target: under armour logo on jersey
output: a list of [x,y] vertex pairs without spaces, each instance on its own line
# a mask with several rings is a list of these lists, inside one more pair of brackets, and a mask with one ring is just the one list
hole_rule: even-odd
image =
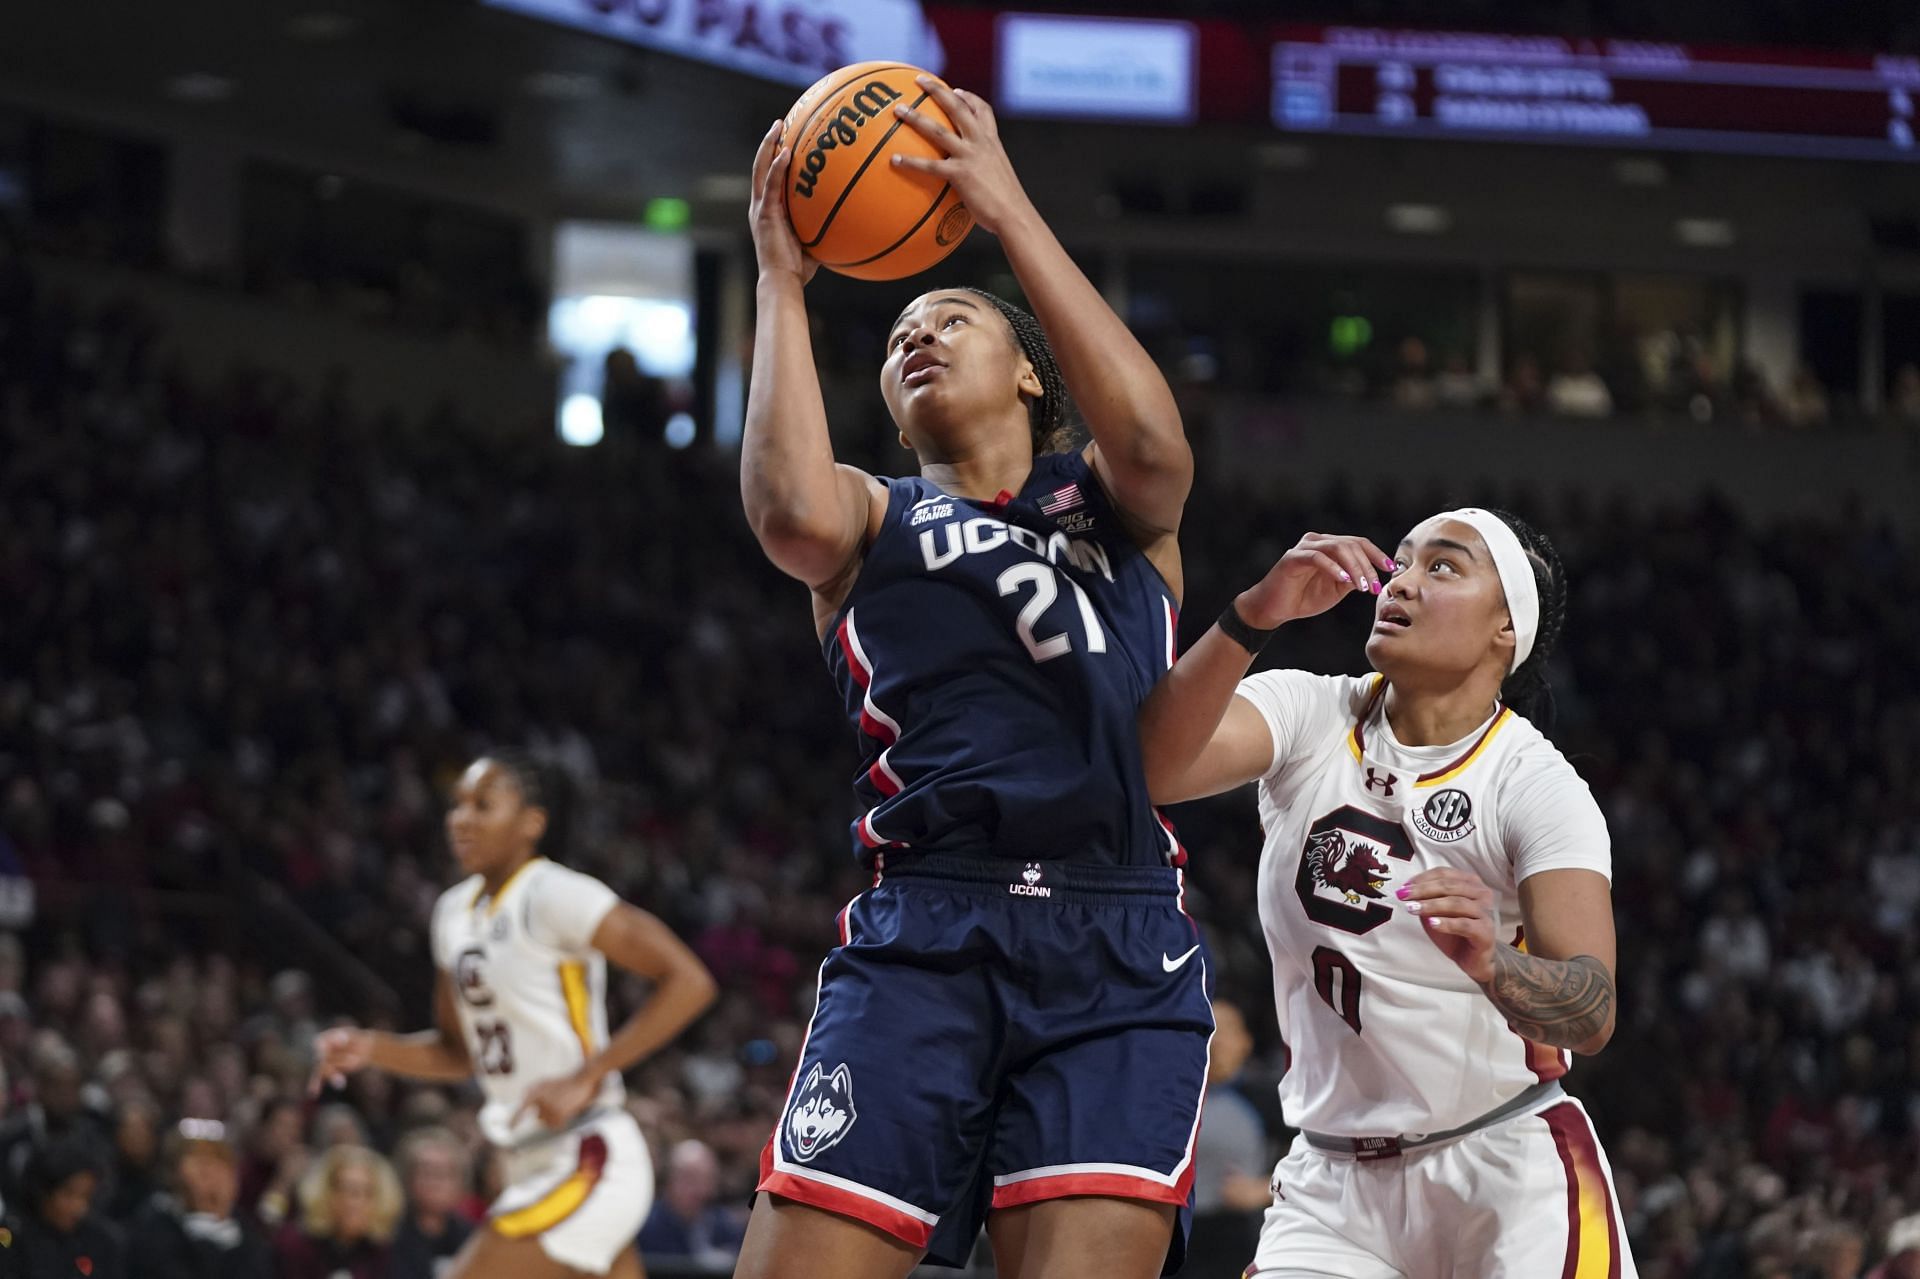
[[1389,773],[1382,774],[1369,766],[1366,770],[1365,788],[1371,793],[1378,792],[1383,798],[1392,799],[1398,780],[1397,775]]
[[809,1162],[821,1152],[839,1142],[858,1118],[853,1102],[850,1069],[843,1063],[835,1066],[829,1076],[819,1063],[815,1063],[796,1092],[785,1123],[789,1150],[800,1162]]

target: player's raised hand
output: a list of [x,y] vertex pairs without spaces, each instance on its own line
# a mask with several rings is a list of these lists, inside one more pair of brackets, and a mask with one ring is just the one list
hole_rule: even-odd
[[1458,868],[1440,867],[1416,874],[1394,893],[1404,904],[1404,909],[1420,918],[1428,938],[1475,982],[1484,985],[1493,979],[1493,952],[1498,943],[1494,934],[1494,892],[1478,877]]
[[309,1082],[309,1095],[318,1095],[324,1086],[344,1087],[348,1075],[368,1065],[371,1057],[372,1033],[360,1027],[345,1026],[330,1028],[319,1033],[314,1042],[315,1063]]
[[895,115],[933,142],[944,154],[943,160],[894,154],[891,162],[898,167],[928,173],[952,185],[980,227],[997,236],[1014,213],[1030,204],[997,131],[997,121],[987,101],[966,90],[951,89],[932,76],[917,76],[916,83],[934,99],[953,123],[952,129],[902,103],[894,108]]
[[1243,620],[1253,628],[1270,629],[1326,611],[1343,597],[1356,592],[1377,595],[1393,571],[1393,560],[1365,537],[1309,532],[1274,565],[1262,581],[1239,596],[1235,604]]
[[764,273],[771,270],[792,272],[803,284],[811,279],[819,264],[805,254],[788,218],[785,189],[792,153],[783,136],[784,121],[775,121],[764,136],[754,159],[749,213],[751,231],[760,270]]
[[576,1073],[542,1081],[530,1088],[520,1108],[515,1112],[512,1121],[516,1125],[528,1111],[534,1112],[543,1126],[551,1130],[564,1128],[589,1107],[599,1090],[599,1080]]

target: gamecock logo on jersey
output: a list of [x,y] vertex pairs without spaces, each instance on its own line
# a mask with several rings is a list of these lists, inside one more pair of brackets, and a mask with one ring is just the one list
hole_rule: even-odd
[[1412,822],[1418,832],[1425,837],[1440,843],[1452,843],[1464,838],[1475,830],[1475,825],[1471,819],[1472,805],[1469,797],[1461,790],[1449,788],[1436,793],[1412,814]]
[[840,1141],[858,1118],[853,1102],[850,1070],[843,1062],[826,1075],[818,1062],[810,1069],[793,1099],[785,1124],[789,1150],[800,1162],[810,1162],[816,1155]]
[[1362,842],[1349,843],[1343,831],[1329,830],[1309,838],[1306,855],[1315,883],[1341,893],[1350,904],[1360,905],[1362,897],[1380,899],[1389,868],[1372,847]]
[[482,1008],[491,1006],[495,1001],[495,996],[486,982],[485,973],[485,951],[477,947],[469,947],[461,952],[454,963],[453,984],[464,1003],[472,1007]]
[[1320,818],[1309,826],[1295,878],[1295,890],[1311,920],[1353,934],[1366,934],[1392,917],[1394,911],[1381,900],[1395,871],[1394,862],[1411,862],[1414,854],[1410,837],[1400,824],[1347,805]]

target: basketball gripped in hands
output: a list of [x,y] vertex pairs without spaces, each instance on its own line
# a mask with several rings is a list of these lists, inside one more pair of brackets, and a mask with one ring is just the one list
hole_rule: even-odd
[[898,117],[893,109],[901,103],[951,129],[953,121],[916,78],[928,74],[906,63],[878,61],[851,65],[828,74],[803,93],[786,116],[781,143],[790,152],[785,193],[788,218],[805,253],[831,270],[868,281],[899,279],[925,270],[947,257],[972,229],[973,218],[954,190],[937,177],[891,163],[894,154],[930,159],[943,158],[938,146]]

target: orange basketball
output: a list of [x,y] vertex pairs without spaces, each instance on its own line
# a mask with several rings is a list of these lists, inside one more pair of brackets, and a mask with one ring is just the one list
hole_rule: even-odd
[[914,79],[925,72],[908,64],[877,61],[843,67],[811,85],[787,114],[784,136],[791,151],[787,189],[787,213],[805,252],[830,270],[865,280],[893,280],[921,272],[947,257],[973,227],[972,216],[950,187],[934,176],[896,168],[889,158],[895,154],[941,159],[941,150],[893,112],[894,105],[902,102],[952,128],[949,116]]

